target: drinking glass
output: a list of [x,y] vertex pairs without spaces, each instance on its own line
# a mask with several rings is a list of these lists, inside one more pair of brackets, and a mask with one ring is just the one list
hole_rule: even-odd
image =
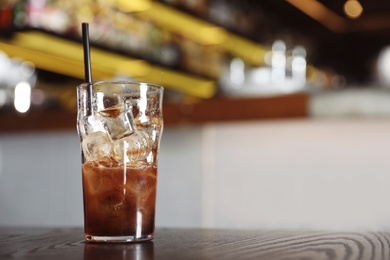
[[80,139],[82,163],[82,176],[85,237],[87,241],[100,242],[128,242],[149,240],[153,239],[155,226],[155,212],[159,146],[163,127],[162,107],[163,87],[149,83],[125,81],[100,81],[92,83],[85,83],[77,86],[78,111],[77,120],[77,129]]

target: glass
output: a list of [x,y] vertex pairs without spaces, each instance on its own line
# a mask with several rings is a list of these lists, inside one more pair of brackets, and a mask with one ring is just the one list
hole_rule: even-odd
[[82,162],[82,175],[84,206],[84,221],[85,237],[87,241],[100,242],[127,242],[149,240],[153,239],[154,229],[159,144],[163,128],[162,107],[163,87],[154,84],[125,81],[102,81],[91,84],[91,95],[88,90],[90,84],[86,83],[77,86],[78,109],[77,128],[80,139]]

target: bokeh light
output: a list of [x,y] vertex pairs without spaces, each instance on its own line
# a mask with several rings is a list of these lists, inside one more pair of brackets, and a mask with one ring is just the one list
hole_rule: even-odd
[[31,85],[27,82],[21,82],[16,85],[14,92],[14,105],[16,110],[21,113],[24,113],[28,111],[30,107],[31,101]]

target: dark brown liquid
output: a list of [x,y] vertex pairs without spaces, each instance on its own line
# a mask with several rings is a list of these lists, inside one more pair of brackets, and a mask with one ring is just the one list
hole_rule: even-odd
[[154,224],[156,193],[156,187],[157,167],[150,164],[144,164],[140,166],[128,167],[105,167],[92,162],[85,162],[82,167],[83,179],[85,226],[85,234],[93,236],[135,236],[137,237],[146,236],[154,233]]

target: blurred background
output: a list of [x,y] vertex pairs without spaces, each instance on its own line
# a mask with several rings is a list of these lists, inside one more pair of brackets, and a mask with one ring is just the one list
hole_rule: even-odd
[[160,150],[157,227],[275,228],[352,229],[390,229],[390,208],[384,202],[390,195],[389,155],[390,151],[390,2],[386,0],[284,0],[265,1],[243,0],[119,0],[113,1],[17,0],[1,0],[0,5],[0,226],[82,226],[83,222],[79,138],[76,131],[76,86],[84,81],[84,70],[81,37],[81,22],[89,22],[93,79],[128,79],[158,83],[164,86],[164,116],[165,126]]

